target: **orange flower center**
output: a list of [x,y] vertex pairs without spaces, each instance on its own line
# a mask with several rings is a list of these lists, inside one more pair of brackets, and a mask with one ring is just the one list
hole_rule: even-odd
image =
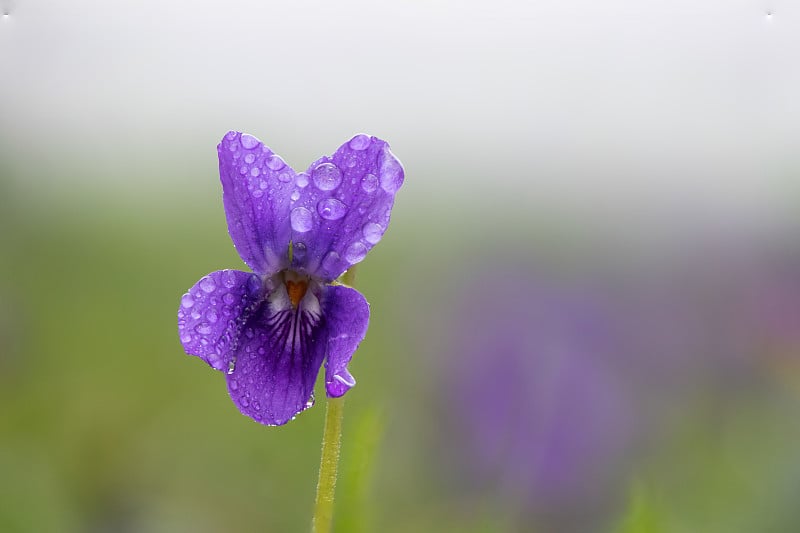
[[306,293],[308,285],[307,281],[302,280],[298,281],[286,280],[285,282],[288,295],[292,304],[293,308],[297,308],[300,302]]

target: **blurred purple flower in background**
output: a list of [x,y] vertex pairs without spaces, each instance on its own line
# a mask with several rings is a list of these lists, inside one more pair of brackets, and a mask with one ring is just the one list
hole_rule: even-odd
[[505,506],[521,520],[533,514],[572,514],[569,520],[591,525],[592,508],[607,507],[607,499],[615,497],[614,483],[620,482],[622,458],[631,445],[632,406],[620,377],[614,371],[616,361],[627,348],[619,333],[610,299],[592,289],[557,281],[553,278],[520,271],[497,272],[491,281],[470,292],[470,304],[462,307],[453,334],[455,341],[448,362],[455,363],[445,378],[448,436],[455,441],[446,453],[456,460],[457,479],[466,476],[469,486],[501,496]]
[[602,264],[586,262],[579,267],[557,269],[491,266],[491,280],[483,283],[488,267],[448,289],[461,297],[454,302],[455,314],[438,373],[437,403],[443,407],[442,439],[446,444],[436,452],[444,478],[498,507],[512,529],[536,526],[544,530],[581,531],[602,529],[611,523],[626,504],[631,481],[687,428],[698,423],[713,436],[721,420],[770,388],[762,354],[769,343],[796,341],[799,305],[798,265],[786,260],[774,261],[764,249],[720,245],[716,250],[706,245],[704,254],[688,249],[663,261]]
[[388,226],[395,194],[404,181],[403,168],[383,140],[361,134],[341,146],[332,157],[323,157],[312,164],[306,172],[297,173],[276,154],[251,135],[231,131],[224,138],[218,147],[223,199],[229,232],[240,257],[255,273],[232,270],[216,271],[202,278],[182,297],[178,315],[179,338],[188,354],[198,356],[215,369],[226,373],[229,394],[241,412],[260,423],[282,425],[313,404],[313,389],[320,366],[325,359],[327,395],[338,398],[356,383],[346,367],[366,332],[369,318],[369,304],[357,290],[332,282],[353,265],[363,260],[369,250],[380,241]]

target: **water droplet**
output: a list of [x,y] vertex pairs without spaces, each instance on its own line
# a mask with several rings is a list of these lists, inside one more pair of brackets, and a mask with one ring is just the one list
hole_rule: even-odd
[[253,191],[253,197],[258,198],[262,197],[264,193],[264,191],[260,189],[257,189]]
[[245,159],[244,159],[246,163],[251,164],[255,161],[255,155],[251,153],[248,153],[245,157]]
[[286,165],[285,161],[277,154],[273,154],[266,159],[266,164],[271,170],[276,171],[281,169],[285,167]]
[[296,207],[291,211],[290,216],[291,227],[298,232],[306,232],[312,229],[313,225],[313,213],[304,207]]
[[182,307],[186,308],[190,308],[194,305],[194,301],[193,297],[189,294],[188,293],[183,295],[181,299],[181,303]]
[[241,165],[239,169],[239,173],[242,175],[246,175],[248,171],[248,166],[246,165]]
[[393,193],[397,191],[403,183],[404,175],[403,169],[400,163],[386,146],[381,153],[380,160],[380,184],[382,189],[389,193]]
[[199,285],[202,290],[207,293],[212,293],[216,289],[216,285],[213,279],[209,276],[205,276],[199,281]]
[[333,190],[339,186],[342,180],[342,173],[333,163],[322,163],[315,168],[312,174],[313,181],[318,189],[325,191]]
[[258,275],[254,274],[249,277],[248,283],[248,289],[251,294],[257,294],[260,292],[262,285],[261,279]]
[[203,335],[207,335],[211,333],[212,331],[212,327],[207,323],[203,322],[203,323],[198,324],[195,329],[199,334]]
[[306,172],[302,172],[297,175],[297,177],[296,182],[299,187],[303,188],[307,186],[309,182],[309,176]]
[[287,170],[279,174],[278,177],[279,181],[284,182],[282,183],[287,183],[291,182],[294,175],[292,172]]
[[233,140],[236,138],[237,132],[233,131],[229,131],[225,136],[227,140]]
[[190,343],[192,339],[191,335],[185,332],[181,334],[181,342],[185,344],[186,344]]
[[200,312],[196,309],[193,309],[191,313],[191,318],[194,320],[198,320],[201,316]]
[[299,191],[294,191],[291,195],[290,197],[292,201],[296,201],[299,199],[300,195]]
[[261,405],[259,401],[257,400],[253,402],[253,406],[255,410],[260,411],[261,409]]
[[313,392],[307,401],[306,401],[305,405],[305,409],[307,409],[313,406],[315,402],[315,398]]
[[240,401],[242,406],[246,408],[248,407],[250,403],[248,398],[247,396],[243,396]]
[[235,297],[230,293],[226,293],[222,298],[223,302],[227,305],[233,305],[235,301]]
[[260,169],[257,167],[252,167],[250,171],[250,175],[253,177],[258,177],[260,173]]
[[334,251],[330,251],[323,259],[322,264],[323,267],[329,270],[333,270],[337,267],[340,260],[339,254]]
[[334,220],[338,220],[345,216],[347,212],[347,206],[336,198],[328,198],[320,201],[317,205],[317,211],[324,219],[333,221]]
[[259,143],[257,139],[251,135],[247,134],[242,134],[240,141],[242,145],[245,149],[252,149],[256,147]]
[[[231,379],[230,384],[230,389],[234,391],[238,390],[239,385],[238,384],[237,380],[233,379]],[[230,363],[228,369],[228,374],[232,374],[233,372],[231,369]],[[233,362],[232,360],[231,363]]]
[[363,243],[359,242],[355,242],[349,246],[345,253],[345,258],[348,262],[353,263],[359,262],[364,259],[368,251],[366,247]]
[[296,259],[301,260],[305,258],[307,251],[307,245],[301,242],[297,242],[293,244],[293,254]]
[[259,188],[263,190],[267,189],[268,185],[267,181],[263,180],[260,180],[259,184]]
[[349,141],[349,147],[354,150],[365,150],[369,145],[371,141],[370,137],[364,134],[357,135]]
[[236,284],[236,273],[232,270],[224,270],[221,277],[223,283],[225,287],[229,288],[233,288]]
[[218,320],[218,314],[215,309],[211,308],[206,312],[206,317],[208,321],[212,323],[216,323]]
[[379,180],[376,175],[370,174],[366,174],[362,179],[362,189],[366,192],[374,192],[378,187]]
[[370,222],[363,226],[362,230],[364,237],[369,243],[374,244],[380,241],[384,232],[383,227],[376,223]]

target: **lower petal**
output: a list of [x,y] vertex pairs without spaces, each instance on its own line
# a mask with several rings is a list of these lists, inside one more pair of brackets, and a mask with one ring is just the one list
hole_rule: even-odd
[[370,310],[369,305],[363,295],[354,289],[343,286],[326,286],[323,296],[323,311],[326,319],[327,331],[326,388],[328,397],[338,397],[343,395],[355,385],[355,380],[348,370],[347,366],[358,346],[365,336],[368,326]]
[[279,286],[262,307],[246,324],[240,339],[232,372],[227,375],[228,390],[232,399],[242,413],[263,424],[270,425],[281,425],[291,420],[300,412],[313,405],[313,389],[325,352],[325,323],[317,298],[309,292],[297,308],[293,308],[283,286]]

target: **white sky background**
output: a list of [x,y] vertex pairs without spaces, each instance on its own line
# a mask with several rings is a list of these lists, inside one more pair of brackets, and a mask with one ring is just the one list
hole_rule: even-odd
[[769,221],[797,209],[800,187],[800,3],[786,0],[522,1],[224,1],[0,1],[8,16],[0,20],[0,157],[9,158],[12,175],[0,179],[59,190],[87,186],[102,198],[120,190],[157,201],[191,187],[219,188],[206,177],[216,173],[215,145],[228,129],[248,130],[301,169],[360,130],[386,138],[407,168],[406,196],[420,205],[482,205],[486,211],[526,211],[547,207],[585,215],[661,216],[678,224],[717,212],[722,224]]

